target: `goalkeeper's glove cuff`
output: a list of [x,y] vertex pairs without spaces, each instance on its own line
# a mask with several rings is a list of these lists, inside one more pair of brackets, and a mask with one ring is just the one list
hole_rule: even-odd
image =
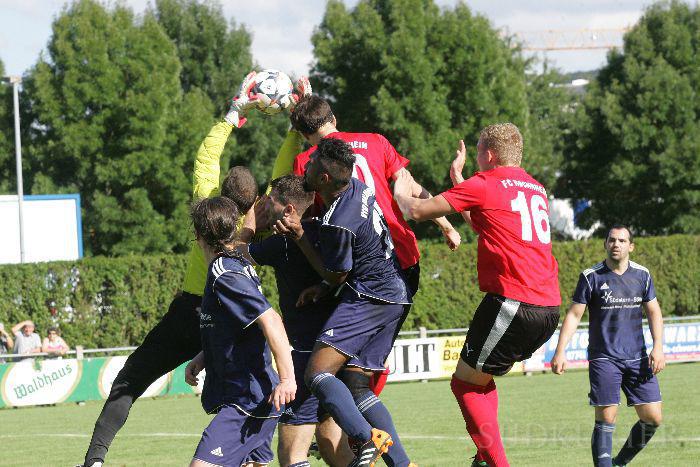
[[236,128],[240,128],[246,123],[247,119],[241,116],[237,110],[232,109],[225,115],[224,120],[232,126]]

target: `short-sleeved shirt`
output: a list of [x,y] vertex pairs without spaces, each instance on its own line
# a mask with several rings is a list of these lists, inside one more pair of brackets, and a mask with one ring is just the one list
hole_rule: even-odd
[[14,354],[26,354],[37,347],[41,348],[41,340],[40,336],[36,332],[26,337],[21,331],[15,334],[14,349]]
[[394,253],[392,236],[383,217],[381,208],[374,197],[374,191],[362,182],[352,178],[348,187],[331,205],[324,215],[319,235],[321,255],[325,269],[334,272],[349,272],[345,283],[360,295],[390,303],[410,304],[407,287]]
[[[409,160],[399,154],[383,135],[371,133],[357,133],[335,132],[326,136],[326,138],[336,138],[344,141],[352,147],[355,154],[356,160],[353,172],[353,176],[375,190],[375,197],[382,210],[393,239],[396,253],[401,268],[405,269],[414,265],[419,261],[420,255],[415,235],[408,225],[394,199],[389,183],[395,173],[409,164]],[[293,173],[297,175],[303,175],[311,154],[317,149],[315,145],[308,150],[299,154],[294,161]]]
[[521,168],[504,166],[477,173],[472,177],[441,194],[457,212],[470,211],[472,224],[478,235],[478,246],[477,269],[480,289],[485,292],[501,295],[511,299],[539,306],[558,306],[561,302],[558,278],[558,265],[552,253],[547,196],[544,187]]
[[589,312],[589,336],[588,355],[589,359],[607,358],[626,360],[638,359],[647,355],[643,332],[642,321],[643,317],[642,304],[654,300],[656,295],[652,278],[647,268],[631,261],[626,271],[621,276],[610,270],[604,261],[582,272],[573,296],[573,302],[587,305]]
[[209,414],[224,405],[234,405],[252,416],[265,417],[280,415],[273,406],[267,403],[267,398],[280,380],[272,366],[270,350],[262,330],[254,322],[272,306],[261,292],[260,281],[252,265],[241,257],[220,256],[213,261],[209,267],[200,316],[200,331],[204,355],[206,374],[202,396],[202,406]]
[[[279,296],[279,304],[285,327],[290,343],[295,350],[308,351],[312,350],[317,337],[328,318],[337,305],[338,300],[331,297],[317,302],[300,307],[295,306],[300,293],[307,288],[320,283],[322,279],[307,260],[304,254],[294,241],[282,235],[273,235],[257,243],[251,243],[248,251],[257,264],[270,266],[274,268]],[[316,218],[301,221],[305,234],[314,246],[319,250],[319,231],[321,220]]]

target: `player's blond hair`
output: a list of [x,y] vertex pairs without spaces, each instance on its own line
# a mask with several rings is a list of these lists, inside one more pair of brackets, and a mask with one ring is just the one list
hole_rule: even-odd
[[498,165],[505,166],[520,166],[522,160],[523,142],[523,138],[517,126],[511,123],[500,123],[487,126],[480,133],[479,141],[485,148],[493,151],[496,157]]

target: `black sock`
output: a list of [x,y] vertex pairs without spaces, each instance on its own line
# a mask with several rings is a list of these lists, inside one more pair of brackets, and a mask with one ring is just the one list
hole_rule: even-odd
[[612,467],[612,441],[615,424],[610,424],[596,420],[592,436],[591,445],[592,449],[593,463],[596,467]]
[[639,420],[631,429],[628,438],[614,460],[615,464],[620,465],[626,465],[643,449],[654,434],[658,426],[653,424],[649,424]]

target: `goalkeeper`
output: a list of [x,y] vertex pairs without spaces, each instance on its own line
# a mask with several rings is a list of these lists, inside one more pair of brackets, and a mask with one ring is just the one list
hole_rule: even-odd
[[[125,423],[132,405],[155,380],[196,356],[201,350],[199,323],[199,313],[207,272],[207,265],[201,248],[193,240],[182,291],[174,297],[167,312],[160,321],[147,335],[143,342],[129,357],[115,379],[108,397],[96,422],[90,444],[85,456],[84,467],[100,467],[116,434]],[[244,78],[238,95],[234,98],[230,109],[222,121],[215,124],[203,141],[196,156],[193,179],[193,196],[195,200],[221,195],[233,200],[241,213],[248,213],[257,197],[257,185],[250,171],[244,167],[235,167],[230,170],[219,189],[220,167],[220,158],[232,129],[244,126],[246,113],[259,105],[258,96],[250,92],[254,84],[255,72],[251,72]]]

